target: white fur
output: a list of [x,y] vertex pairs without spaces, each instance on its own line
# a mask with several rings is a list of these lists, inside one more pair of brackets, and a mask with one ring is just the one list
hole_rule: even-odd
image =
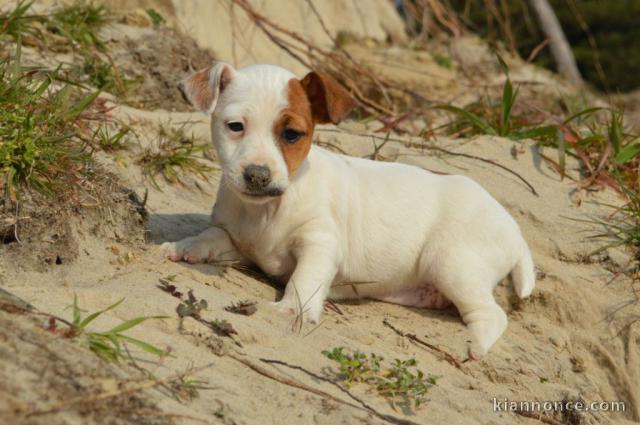
[[[238,70],[230,84],[221,95],[212,117],[212,137],[219,154],[224,174],[212,215],[214,227],[195,237],[163,245],[170,259],[193,262],[243,259],[255,263],[268,274],[288,280],[283,298],[276,305],[284,311],[302,311],[307,321],[318,322],[327,297],[337,299],[367,297],[417,305],[410,297],[420,288],[432,285],[456,306],[473,337],[471,352],[476,356],[485,354],[507,327],[507,316],[494,300],[493,288],[511,272],[516,292],[521,297],[527,297],[534,288],[535,276],[531,255],[517,224],[504,208],[473,180],[462,176],[442,176],[408,165],[372,161],[341,155],[313,146],[307,158],[292,177],[287,175],[287,169],[272,132],[273,122],[279,110],[286,106],[286,83],[293,75],[279,68],[261,65]],[[275,184],[286,192],[281,196],[258,201],[243,195],[242,167],[257,160],[268,162],[276,173]],[[246,123],[247,133],[242,141],[230,140],[224,125],[227,119],[243,119]]]

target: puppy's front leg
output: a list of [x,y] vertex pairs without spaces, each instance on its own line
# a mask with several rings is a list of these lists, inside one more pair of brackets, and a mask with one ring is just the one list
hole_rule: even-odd
[[275,306],[282,311],[301,314],[305,320],[314,323],[318,323],[323,309],[323,305],[336,276],[340,259],[340,255],[336,242],[329,240],[323,242],[317,241],[304,244],[294,252],[297,260],[296,267],[287,284],[283,298]]
[[190,263],[209,262],[232,262],[242,260],[242,256],[236,249],[226,231],[219,227],[212,227],[207,229],[198,235],[175,242],[166,242],[161,245],[161,249],[164,253],[166,257],[172,261],[185,261]]

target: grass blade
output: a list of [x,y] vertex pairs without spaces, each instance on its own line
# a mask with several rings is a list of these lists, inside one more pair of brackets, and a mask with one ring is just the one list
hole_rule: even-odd
[[63,115],[63,118],[71,121],[75,119],[92,104],[102,91],[96,91],[81,99],[76,105]]
[[563,124],[566,125],[573,121],[574,120],[585,115],[591,114],[598,111],[605,109],[606,108],[600,107],[591,107],[593,108],[588,108],[578,112],[572,115],[563,121]]
[[498,135],[497,131],[485,120],[481,117],[475,114],[460,108],[450,105],[439,105],[434,107],[437,109],[441,109],[453,113],[479,130],[486,134],[493,135]]
[[145,351],[151,354],[158,356],[163,356],[167,354],[166,351],[160,349],[150,344],[140,340],[124,335],[119,335],[119,338],[123,340],[133,344],[139,347]]
[[[99,316],[104,313],[115,308],[121,304],[124,300],[124,298],[120,299],[120,300],[104,309],[91,314],[84,319],[78,326],[80,329],[84,329],[85,327]],[[75,313],[74,315],[74,325],[75,323]],[[74,302],[75,304],[75,299]]]
[[614,151],[614,155],[618,154],[622,145],[623,136],[622,121],[622,115],[616,111],[611,111],[611,119],[609,129],[609,137]]
[[142,317],[138,317],[127,321],[111,329],[108,333],[118,334],[127,330],[147,320],[152,319],[164,319],[169,318],[166,316],[146,316]]
[[618,164],[624,164],[630,161],[640,154],[640,143],[636,143],[634,144],[630,144],[621,149],[618,153],[614,158],[614,162]]
[[565,176],[566,170],[566,145],[564,136],[563,132],[558,128],[556,132],[556,136],[558,155],[558,162],[560,169],[561,180],[563,180]]
[[500,133],[501,137],[507,135],[509,131],[511,115],[512,108],[516,98],[517,94],[517,89],[513,92],[513,86],[507,74],[507,78],[504,85],[503,92],[501,114]]
[[509,134],[508,137],[513,140],[532,139],[549,139],[555,137],[558,130],[556,126],[544,126],[531,129],[523,130],[515,132]]
[[78,306],[77,299],[77,294],[74,294],[73,306],[72,308],[73,322],[74,326],[79,327],[81,319],[81,315],[80,310]]

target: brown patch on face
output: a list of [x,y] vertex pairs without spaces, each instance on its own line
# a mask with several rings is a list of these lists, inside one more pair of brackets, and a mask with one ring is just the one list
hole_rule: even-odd
[[[289,176],[293,175],[310,151],[313,136],[314,124],[310,102],[300,81],[296,79],[291,79],[288,83],[288,106],[282,110],[274,125],[274,132],[282,153],[289,172]],[[285,140],[283,136],[284,129],[290,129],[302,134],[294,143]]]

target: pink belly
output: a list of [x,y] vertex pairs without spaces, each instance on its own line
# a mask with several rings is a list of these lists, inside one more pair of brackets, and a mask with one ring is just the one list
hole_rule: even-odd
[[376,299],[383,301],[406,306],[436,309],[443,309],[453,304],[432,285],[427,285],[420,287],[403,289],[399,292],[380,297],[376,297]]

